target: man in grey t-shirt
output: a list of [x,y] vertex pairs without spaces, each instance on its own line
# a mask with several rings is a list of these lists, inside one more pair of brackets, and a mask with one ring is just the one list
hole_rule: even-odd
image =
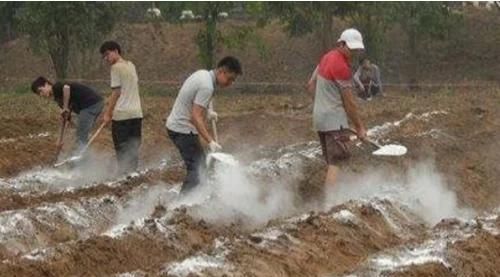
[[216,69],[210,71],[206,70],[199,70],[192,74],[183,84],[178,94],[172,109],[167,119],[166,126],[169,137],[178,149],[186,167],[187,173],[181,191],[182,193],[186,193],[199,184],[199,175],[198,170],[203,160],[204,152],[199,140],[199,136],[207,142],[211,152],[220,150],[222,147],[217,143],[209,132],[206,123],[206,118],[216,120],[217,115],[211,107],[213,94],[216,87],[224,88],[230,86],[242,72],[240,62],[234,57],[228,56],[218,62]]
[[375,64],[371,63],[368,58],[364,58],[360,60],[360,65],[354,75],[354,80],[358,89],[358,95],[362,98],[366,100],[370,100],[372,96],[376,96],[379,92],[383,96],[380,72],[379,67]]

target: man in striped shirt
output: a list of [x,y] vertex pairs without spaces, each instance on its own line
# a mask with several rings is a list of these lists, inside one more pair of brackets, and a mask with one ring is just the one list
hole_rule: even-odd
[[347,29],[341,35],[337,42],[337,47],[327,53],[322,57],[311,78],[308,83],[310,92],[314,93],[313,123],[315,128],[318,133],[324,157],[328,166],[325,182],[325,186],[333,186],[336,181],[338,173],[337,163],[342,160],[347,159],[350,155],[347,145],[350,133],[344,129],[349,128],[348,119],[352,124],[360,139],[366,138],[366,130],[358,114],[353,93],[353,84],[351,68],[351,59],[355,51],[363,50],[364,46],[361,33],[355,29]]

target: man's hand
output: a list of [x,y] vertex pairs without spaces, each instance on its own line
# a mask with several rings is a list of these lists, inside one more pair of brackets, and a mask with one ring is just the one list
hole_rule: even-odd
[[59,149],[63,147],[64,143],[61,141],[62,142],[56,141],[56,149]]
[[214,111],[209,109],[207,112],[207,117],[209,121],[215,120],[213,121],[217,122],[218,120],[218,114]]
[[110,123],[112,119],[112,115],[106,112],[106,113],[103,114],[103,116],[102,120],[103,124],[108,125],[109,123],[109,121]]
[[360,140],[365,140],[367,138],[367,134],[366,130],[364,126],[358,126],[360,127],[356,127],[356,131],[357,135]]
[[216,152],[222,150],[222,149],[221,145],[216,142],[213,140],[208,144],[210,152]]
[[68,109],[63,109],[60,114],[63,120],[68,121],[70,121],[71,117],[71,111]]

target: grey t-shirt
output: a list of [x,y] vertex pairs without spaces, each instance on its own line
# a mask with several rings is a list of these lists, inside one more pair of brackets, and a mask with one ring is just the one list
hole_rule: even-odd
[[370,68],[367,69],[361,66],[359,67],[354,75],[354,80],[359,87],[361,88],[365,88],[365,85],[371,83],[376,86],[382,91],[382,88],[380,70],[378,66],[374,64],[371,64]]
[[199,133],[191,121],[191,116],[193,104],[196,104],[208,109],[215,89],[215,71],[199,70],[188,77],[182,86],[178,94],[172,109],[167,119],[166,126],[169,130],[180,133],[188,134],[192,133],[197,134]]
[[313,118],[314,128],[318,131],[325,131],[338,130],[342,128],[349,128],[347,116],[343,106],[340,85],[338,82],[327,80],[318,74],[316,81],[316,88],[313,111]]

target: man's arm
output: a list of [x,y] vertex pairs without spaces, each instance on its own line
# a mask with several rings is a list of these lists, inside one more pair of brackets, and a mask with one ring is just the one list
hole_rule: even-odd
[[64,85],[63,88],[63,110],[69,111],[69,107],[70,93],[70,86],[68,85]]
[[193,103],[192,114],[192,120],[191,118],[192,123],[195,127],[197,130],[199,134],[205,141],[209,143],[212,141],[214,141],[213,137],[209,134],[208,129],[205,122],[206,122],[205,117],[206,112],[206,108],[200,105]]
[[316,87],[317,75],[318,67],[317,65],[311,76],[307,84],[307,92],[309,92],[313,98],[315,94]]
[[375,73],[376,79],[375,81],[379,89],[380,93],[382,93],[382,88],[381,77],[380,70],[378,66],[374,65],[375,67]]
[[113,87],[112,92],[108,99],[107,108],[103,116],[103,123],[104,123],[108,124],[112,119],[114,109],[119,98],[121,94],[121,89],[119,88],[114,88]]
[[64,85],[63,86],[63,91],[61,113],[60,113],[63,120],[66,121],[70,122],[71,120],[71,111],[69,105],[71,92],[70,91],[70,86],[66,84]]
[[361,71],[361,66],[360,66],[355,73],[353,77],[354,80],[359,87],[360,89],[364,91],[365,90],[364,86],[360,80],[359,77],[360,79]]
[[358,111],[353,95],[352,91],[352,87],[348,86],[350,87],[345,87],[341,89],[341,94],[344,108],[348,117],[353,124],[354,124],[357,134],[360,139],[362,139],[366,137],[366,130],[359,116]]

